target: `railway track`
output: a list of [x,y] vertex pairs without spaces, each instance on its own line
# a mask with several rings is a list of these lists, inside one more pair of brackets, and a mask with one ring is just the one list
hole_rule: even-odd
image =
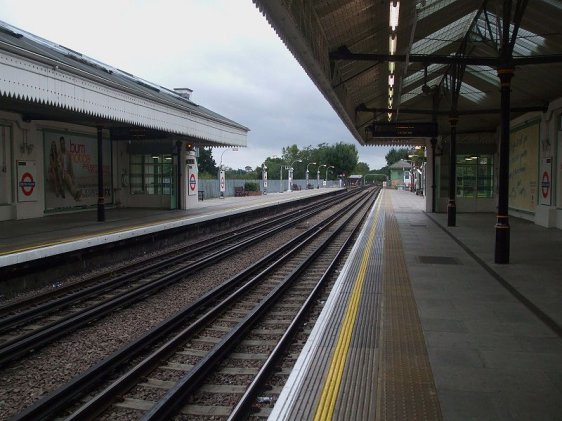
[[[299,321],[333,269],[337,260],[348,243],[373,199],[370,195],[355,203],[353,216],[348,212],[335,215],[320,226],[312,227],[279,251],[273,252],[227,283],[244,283],[232,293],[230,286],[211,291],[198,302],[149,332],[145,337],[139,339],[19,414],[13,419],[34,419],[49,418],[67,408],[78,397],[91,392],[92,387],[118,367],[123,370],[123,362],[147,353],[147,348],[152,347],[149,355],[86,404],[71,415],[70,419],[94,419],[107,410],[111,420],[124,407],[137,411],[144,407],[146,419],[164,419],[178,411],[197,416],[223,410],[238,415],[246,412],[251,404],[255,391],[299,326]],[[205,399],[209,394],[221,396],[228,400],[221,405],[214,399]],[[136,399],[144,394],[147,389],[149,398]],[[191,400],[191,409],[186,404],[186,397]],[[217,378],[223,378],[222,384],[217,384]],[[117,395],[122,402],[113,402]],[[173,385],[170,379],[178,380]]]
[[[80,299],[79,290],[84,296],[90,292],[89,288],[95,288],[100,291],[107,287],[104,282],[108,282],[109,286],[118,282],[118,277],[124,274],[136,271],[140,273],[158,269],[171,263],[175,260],[185,259],[186,253],[204,253],[206,247],[210,249],[216,245],[235,241],[243,236],[249,236],[288,220],[316,209],[323,209],[327,206],[333,205],[346,199],[350,193],[346,193],[336,197],[323,198],[310,204],[283,213],[269,221],[260,220],[226,232],[220,233],[199,241],[187,243],[183,245],[177,244],[171,249],[162,251],[148,257],[144,256],[136,262],[128,262],[120,267],[111,268],[106,271],[98,271],[79,280],[67,283],[62,280],[53,283],[53,288],[36,295],[16,300],[7,304],[0,305],[0,330],[4,330],[8,324],[29,319],[49,309],[58,308],[69,303],[75,298]],[[64,297],[58,303],[57,301],[60,297]]]
[[109,313],[138,301],[214,263],[247,247],[310,218],[326,209],[350,199],[350,195],[343,195],[333,199],[328,199],[268,222],[261,222],[248,227],[242,231],[229,232],[182,248],[150,260],[124,268],[107,279],[107,275],[97,277],[78,289],[53,299],[0,318],[0,365],[16,359]]

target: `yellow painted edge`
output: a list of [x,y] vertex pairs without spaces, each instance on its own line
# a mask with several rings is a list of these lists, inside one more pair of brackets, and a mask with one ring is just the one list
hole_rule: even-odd
[[375,216],[363,254],[358,274],[347,307],[344,319],[337,340],[335,350],[331,359],[326,380],[324,384],[314,418],[315,421],[331,420],[333,416],[334,410],[342,379],[345,366],[346,356],[349,350],[353,329],[358,311],[362,290],[364,285],[366,272],[369,259],[372,249],[382,201],[382,197],[384,190],[382,190],[378,200],[377,208]]
[[[5,256],[48,247],[69,243],[86,239],[93,239],[109,235],[121,233],[129,231],[151,227],[167,223],[180,221],[181,220],[190,220],[198,218],[200,216],[192,216],[190,217],[180,217],[162,221],[148,223],[143,225],[130,226],[100,233],[85,234],[81,236],[70,237],[63,240],[42,243],[38,243],[18,249],[0,252],[0,256]],[[233,210],[235,211],[247,209],[255,207],[255,204],[228,209],[210,213],[210,214],[204,216],[212,216],[223,212],[227,210]]]

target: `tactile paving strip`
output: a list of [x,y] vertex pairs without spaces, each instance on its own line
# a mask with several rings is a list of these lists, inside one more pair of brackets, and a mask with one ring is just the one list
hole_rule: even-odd
[[381,336],[381,362],[379,372],[379,385],[377,419],[388,420],[441,420],[442,416],[418,313],[407,270],[397,221],[393,211],[390,195],[385,195],[383,205],[385,209],[385,238],[383,272],[383,302]]
[[[366,264],[363,278],[363,285],[358,312],[355,318],[350,346],[345,361],[345,365],[339,394],[332,419],[337,420],[374,420],[376,415],[377,393],[377,382],[379,365],[382,287],[382,265],[383,259],[385,216],[381,206],[372,221],[372,237],[370,247],[361,247],[367,254],[362,257]],[[361,278],[356,277],[354,282],[360,282]]]

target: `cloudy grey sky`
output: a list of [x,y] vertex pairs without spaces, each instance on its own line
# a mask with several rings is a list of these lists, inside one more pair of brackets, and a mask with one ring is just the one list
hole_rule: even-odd
[[0,0],[1,20],[10,24],[167,88],[187,87],[193,90],[193,101],[250,128],[248,147],[237,150],[214,149],[214,156],[218,165],[222,155],[223,164],[235,168],[259,166],[269,156],[280,155],[282,147],[297,144],[300,148],[325,142],[331,144],[338,142],[354,143],[359,151],[360,161],[368,163],[372,169],[385,165],[386,148],[359,146],[339,118],[281,41],[251,0],[98,0],[91,2],[72,0]]

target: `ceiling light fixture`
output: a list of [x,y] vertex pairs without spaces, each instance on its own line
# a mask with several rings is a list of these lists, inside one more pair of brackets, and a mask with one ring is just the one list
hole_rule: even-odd
[[397,42],[397,38],[396,34],[391,34],[389,37],[389,51],[390,55],[394,55],[396,52]]
[[[391,2],[390,5],[390,17],[389,19],[390,23],[390,27],[391,27],[393,31],[395,31],[398,25],[399,21],[399,9],[400,3],[401,2],[397,1],[395,2]],[[395,3],[394,5],[392,4]]]

